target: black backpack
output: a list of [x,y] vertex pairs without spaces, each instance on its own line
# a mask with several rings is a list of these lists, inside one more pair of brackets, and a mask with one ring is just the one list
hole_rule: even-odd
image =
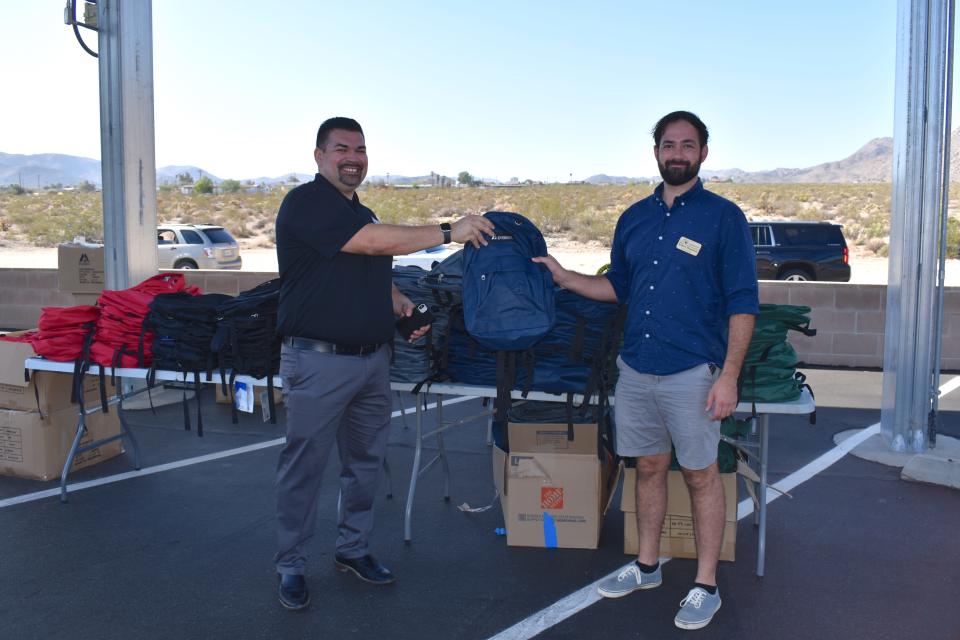
[[[207,380],[211,379],[215,361],[211,343],[217,328],[217,308],[232,298],[224,294],[191,295],[185,291],[165,294],[159,294],[149,303],[149,311],[142,324],[141,341],[149,332],[153,333],[152,347],[153,359],[147,374],[148,390],[154,386],[156,370],[161,369],[194,374],[194,390],[197,402],[197,435],[203,437],[201,371],[206,371]],[[183,404],[185,430],[191,429],[185,386]]]
[[217,309],[217,330],[211,342],[211,348],[217,355],[220,370],[223,393],[230,396],[233,424],[238,422],[233,389],[236,375],[247,375],[257,378],[266,378],[271,423],[276,423],[276,414],[273,393],[273,376],[279,373],[281,339],[276,330],[280,288],[280,279],[272,279],[223,302]]

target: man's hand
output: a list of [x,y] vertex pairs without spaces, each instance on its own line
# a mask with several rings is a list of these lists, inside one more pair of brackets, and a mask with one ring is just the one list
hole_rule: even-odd
[[480,248],[481,245],[487,246],[488,242],[484,235],[491,236],[494,234],[494,226],[488,219],[483,216],[477,215],[468,215],[451,224],[451,239],[462,244],[471,243],[476,248]]
[[[392,291],[393,310],[395,315],[399,317],[407,317],[411,316],[416,306],[410,299],[399,291],[394,284]],[[408,341],[413,342],[427,334],[431,327],[430,323],[414,331],[409,337]]]
[[562,267],[558,261],[552,256],[548,254],[548,255],[540,257],[533,257],[531,261],[544,265],[548,268],[552,275],[554,283],[559,286],[565,287],[564,283],[570,272]]
[[735,377],[722,374],[719,377],[714,383],[708,395],[706,407],[706,411],[710,413],[713,420],[722,420],[733,413],[737,403],[737,381]]

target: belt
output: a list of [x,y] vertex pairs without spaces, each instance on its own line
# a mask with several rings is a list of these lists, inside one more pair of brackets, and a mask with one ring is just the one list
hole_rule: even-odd
[[299,337],[286,337],[282,340],[284,345],[297,349],[310,350],[322,353],[329,353],[339,355],[346,355],[361,356],[371,354],[375,352],[381,347],[383,343],[376,343],[360,345],[346,345]]

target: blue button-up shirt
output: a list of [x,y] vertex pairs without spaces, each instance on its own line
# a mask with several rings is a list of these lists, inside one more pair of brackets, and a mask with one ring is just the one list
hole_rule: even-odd
[[696,185],[675,199],[669,210],[662,199],[663,185],[658,186],[653,194],[629,207],[621,216],[616,227],[611,253],[611,268],[606,274],[620,302],[629,305],[621,356],[628,365],[639,372],[657,375],[669,375],[704,363],[723,364],[726,352],[729,317],[734,314],[758,314],[759,308],[754,248],[745,215],[735,204],[707,190],[699,180]]

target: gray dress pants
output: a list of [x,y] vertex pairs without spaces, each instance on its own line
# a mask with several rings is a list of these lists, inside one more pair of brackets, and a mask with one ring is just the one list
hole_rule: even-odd
[[372,507],[388,439],[392,403],[389,378],[390,348],[386,345],[368,356],[347,356],[297,349],[282,345],[280,374],[283,378],[283,394],[286,413],[286,442],[280,454],[275,485],[277,501],[278,550],[274,560],[278,574],[302,574],[306,572],[307,548],[315,529],[317,502],[323,472],[332,447],[336,442],[342,466],[340,477],[341,503],[336,551],[346,558],[360,558],[368,553],[368,537],[373,525]]

